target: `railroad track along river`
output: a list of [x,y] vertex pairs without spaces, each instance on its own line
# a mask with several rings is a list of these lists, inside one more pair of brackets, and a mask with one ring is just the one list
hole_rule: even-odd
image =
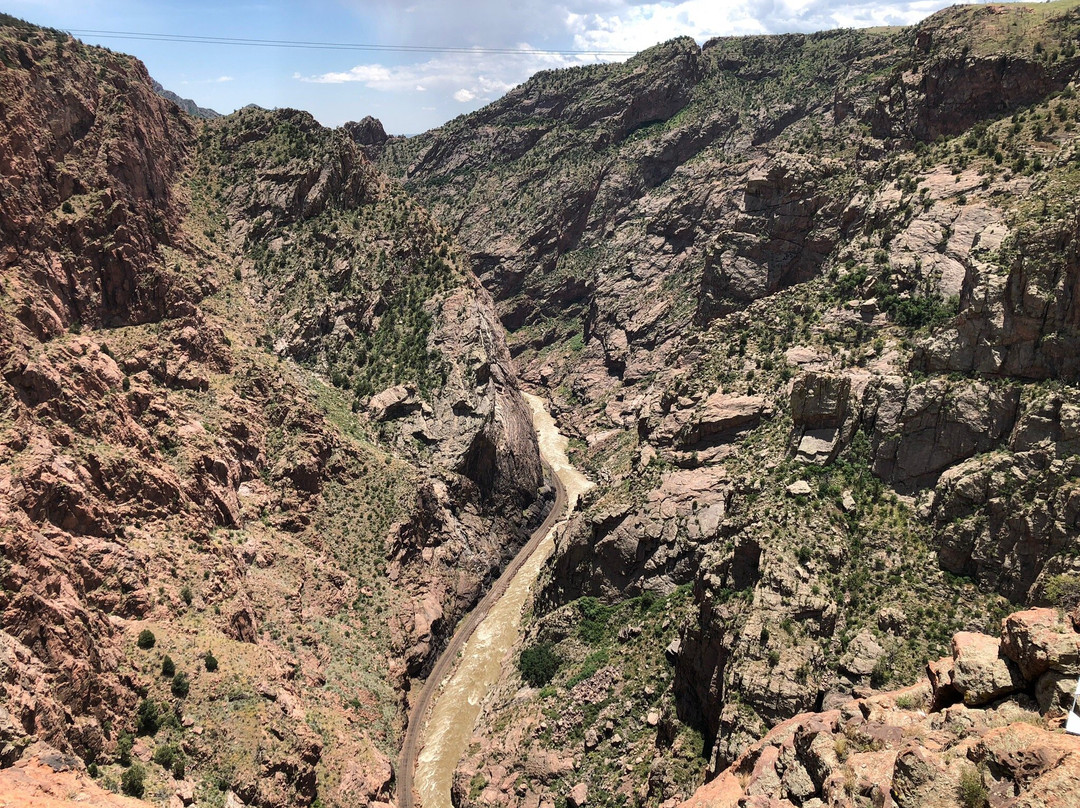
[[543,462],[551,470],[557,494],[550,513],[472,612],[461,621],[414,702],[398,763],[397,778],[397,808],[452,808],[450,793],[453,773],[466,748],[482,702],[499,675],[504,658],[519,636],[522,610],[541,568],[553,549],[556,524],[573,510],[580,494],[593,485],[569,463],[566,455],[567,439],[561,435],[541,398],[525,395],[533,416]]

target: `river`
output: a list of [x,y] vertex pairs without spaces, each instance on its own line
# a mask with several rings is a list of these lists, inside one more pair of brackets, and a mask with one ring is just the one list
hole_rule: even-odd
[[[469,743],[482,702],[497,680],[504,665],[512,664],[509,654],[519,637],[523,610],[541,569],[553,550],[556,525],[552,526],[510,581],[503,595],[492,605],[465,645],[459,662],[436,696],[423,734],[424,744],[417,758],[415,788],[422,808],[451,808],[451,787],[454,772]],[[542,398],[526,394],[537,434],[541,455],[561,481],[566,491],[566,514],[572,511],[580,495],[593,484],[570,464],[566,454],[568,440],[561,435]]]

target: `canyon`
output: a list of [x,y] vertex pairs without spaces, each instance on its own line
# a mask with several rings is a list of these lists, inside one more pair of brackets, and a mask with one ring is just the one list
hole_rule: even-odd
[[[241,807],[435,805],[410,762],[446,724],[457,724],[459,746],[440,761],[442,805],[571,808],[768,806],[1075,805],[1080,788],[1080,739],[1062,732],[1080,667],[1080,424],[1079,5],[1057,2],[946,8],[914,27],[664,42],[622,63],[541,72],[490,105],[417,137],[389,137],[373,117],[331,131],[303,111],[251,109],[198,119],[163,97],[139,61],[6,16],[0,17],[0,547],[0,803]],[[481,619],[501,608],[516,629],[488,662],[483,692],[453,695],[458,652]],[[539,443],[563,433],[578,503],[566,516],[533,427],[539,396],[550,410]],[[523,562],[536,582],[498,599]],[[477,716],[438,718],[465,700]]]

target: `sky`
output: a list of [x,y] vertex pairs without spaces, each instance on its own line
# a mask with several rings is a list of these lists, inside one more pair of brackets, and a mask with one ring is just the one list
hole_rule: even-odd
[[[34,23],[72,31],[82,40],[138,56],[164,87],[224,114],[251,103],[266,107],[293,107],[310,111],[324,125],[335,126],[373,114],[391,134],[416,134],[491,102],[539,70],[625,59],[628,53],[686,34],[701,43],[714,36],[815,31],[838,28],[913,24],[950,3],[943,0],[491,0],[329,0],[238,2],[223,0],[4,0],[0,9]],[[334,44],[338,47],[289,47],[139,39],[89,31]]]

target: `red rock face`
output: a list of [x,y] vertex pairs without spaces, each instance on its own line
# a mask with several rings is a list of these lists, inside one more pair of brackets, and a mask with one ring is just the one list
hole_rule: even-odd
[[[121,673],[120,633],[105,615],[139,619],[150,609],[145,558],[120,539],[126,519],[179,507],[190,500],[177,476],[151,460],[156,444],[139,417],[139,400],[121,395],[125,374],[96,340],[76,337],[50,348],[39,342],[65,335],[69,327],[143,322],[191,309],[201,291],[186,287],[164,265],[160,247],[178,242],[181,209],[173,191],[191,139],[192,125],[171,105],[153,96],[143,65],[127,57],[85,48],[65,35],[5,28],[0,47],[5,68],[0,73],[0,198],[0,266],[7,303],[0,315],[0,352],[5,368],[2,489],[6,506],[0,510],[0,534],[5,560],[1,601],[9,661],[7,686],[18,731],[92,759],[109,744],[101,724],[132,712],[138,699]],[[128,464],[107,453],[72,454],[65,449],[80,438],[123,446],[133,454]]]
[[26,808],[61,808],[75,804],[91,808],[145,808],[146,802],[109,792],[76,767],[77,762],[63,756],[41,750],[40,754],[21,761],[11,768],[0,769],[0,798],[5,804],[22,806]]
[[0,121],[6,136],[0,141],[0,264],[19,321],[40,338],[54,337],[75,322],[92,327],[153,320],[187,305],[199,295],[165,267],[159,247],[177,242],[181,209],[173,189],[192,139],[192,122],[175,106],[153,94],[144,66],[132,58],[98,49],[86,49],[66,35],[24,31],[3,40],[3,63],[21,67],[0,71],[0,97],[5,98]]

